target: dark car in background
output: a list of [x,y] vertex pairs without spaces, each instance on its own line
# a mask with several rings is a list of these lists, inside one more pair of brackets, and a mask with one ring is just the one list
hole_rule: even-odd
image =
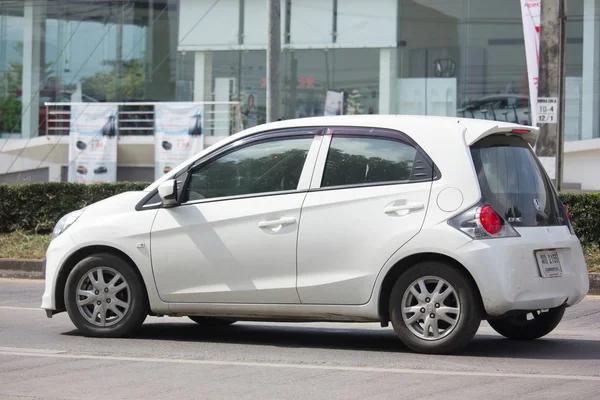
[[468,118],[495,120],[505,122],[509,122],[527,125],[531,124],[530,102],[528,96],[516,94],[496,94],[482,97],[474,101],[466,103],[462,108],[458,109],[458,116]]

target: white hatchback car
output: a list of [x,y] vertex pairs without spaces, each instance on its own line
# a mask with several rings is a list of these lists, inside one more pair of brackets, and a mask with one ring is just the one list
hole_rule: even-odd
[[589,281],[581,246],[570,225],[568,214],[531,148],[538,131],[534,128],[494,121],[453,118],[404,116],[334,116],[284,121],[255,127],[230,137],[190,159],[141,192],[126,192],[66,215],[57,224],[47,255],[45,291],[42,306],[49,316],[65,310],[82,333],[102,337],[120,337],[136,331],[148,315],[186,316],[203,325],[227,325],[239,320],[380,322],[383,327],[390,321],[401,340],[414,351],[433,353],[453,352],[468,344],[484,318],[502,335],[516,339],[534,339],[550,333],[560,321],[566,307],[578,303],[588,291]]

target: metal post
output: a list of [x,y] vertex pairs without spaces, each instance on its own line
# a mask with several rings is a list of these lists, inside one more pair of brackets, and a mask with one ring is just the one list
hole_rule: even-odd
[[289,106],[289,110],[288,118],[292,119],[296,118],[297,96],[298,72],[298,60],[294,52],[290,50],[291,64],[291,68],[289,88],[290,97]]
[[[41,1],[27,0],[24,4],[23,58],[22,87],[22,114],[21,131],[22,138],[29,138],[38,136],[39,130],[39,93],[41,89],[42,75],[44,60],[41,59],[46,15],[47,8],[47,4],[46,0]],[[16,127],[8,127],[12,130]]]
[[[564,88],[565,72],[566,16],[566,0],[543,0],[541,4],[541,16],[540,39],[538,97],[558,98],[558,106],[557,121],[543,122],[540,126],[540,135],[536,144],[536,152],[538,156],[555,158],[555,183],[557,190],[562,190],[563,149],[564,139]],[[535,103],[531,107],[538,107]]]
[[123,37],[125,4],[120,4],[118,7],[116,22],[117,22],[116,49],[116,72],[117,84],[115,88],[115,101],[123,101],[121,94],[121,81],[123,73]]
[[281,46],[281,5],[280,0],[267,0],[268,18],[267,61],[267,98],[266,102],[267,110],[267,114],[266,118],[267,122],[276,121],[280,119],[280,68]]
[[563,187],[564,150],[565,114],[565,91],[566,69],[566,42],[567,6],[566,0],[561,0],[559,8],[560,38],[560,52],[559,99],[559,113],[557,139],[556,175],[556,187],[557,191],[561,191]]

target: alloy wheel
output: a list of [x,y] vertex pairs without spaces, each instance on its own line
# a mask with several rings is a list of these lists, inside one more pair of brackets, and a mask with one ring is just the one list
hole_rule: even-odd
[[116,324],[122,320],[129,310],[132,298],[130,288],[128,283],[122,274],[111,268],[107,267],[96,267],[83,276],[79,281],[76,291],[76,303],[79,311],[84,318],[90,323],[98,327],[108,327]]
[[413,281],[404,292],[402,302],[402,318],[411,333],[423,340],[439,340],[449,335],[457,325],[461,314],[460,299],[455,289],[444,279],[433,276],[426,276]]

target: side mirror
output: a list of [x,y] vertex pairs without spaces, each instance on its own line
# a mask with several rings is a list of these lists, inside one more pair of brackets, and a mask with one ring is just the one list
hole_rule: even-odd
[[177,180],[167,180],[159,185],[158,190],[158,194],[162,201],[162,204],[166,207],[172,207],[177,205]]

